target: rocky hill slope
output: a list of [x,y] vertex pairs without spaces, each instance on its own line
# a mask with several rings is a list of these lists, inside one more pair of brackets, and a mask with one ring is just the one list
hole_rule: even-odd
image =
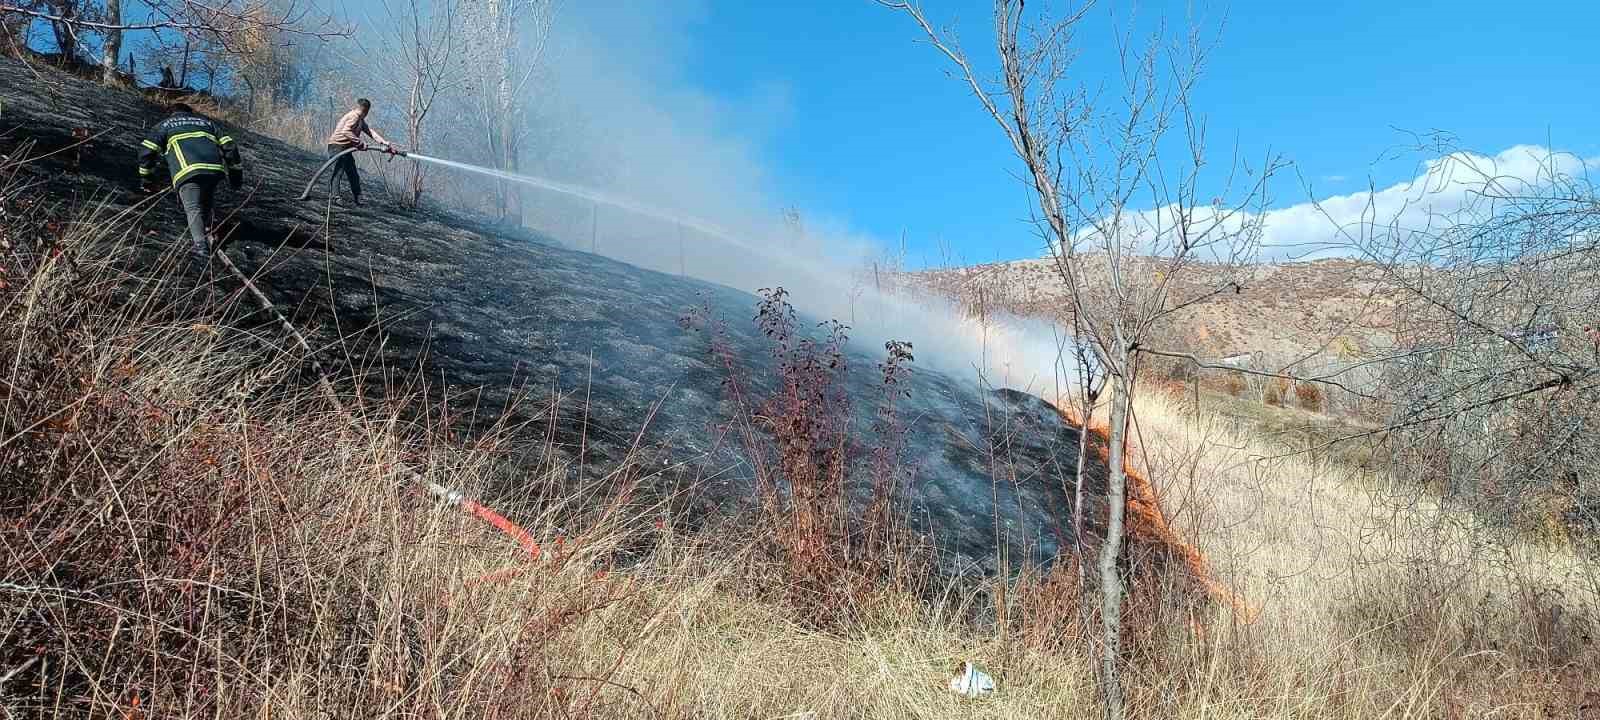
[[[1359,260],[1338,258],[1313,261],[1261,264],[1247,269],[1241,278],[1242,292],[1217,295],[1188,309],[1173,319],[1173,329],[1183,349],[1212,359],[1252,354],[1277,368],[1289,360],[1320,355],[1322,364],[1331,365],[1380,354],[1394,345],[1393,327],[1398,294],[1383,285],[1381,268]],[[971,313],[1000,313],[1058,319],[1066,306],[1065,288],[1052,259],[1031,259],[911,273],[903,279],[909,285],[928,289],[963,303]],[[1200,297],[1229,280],[1205,264],[1195,264],[1174,281],[1173,297]],[[1158,269],[1154,259],[1135,258],[1133,273],[1155,273]]]
[[[396,379],[414,375],[429,379],[434,395],[481,419],[503,418],[553,436],[554,459],[594,477],[631,462],[650,469],[648,480],[657,488],[694,493],[699,507],[727,513],[751,492],[750,460],[725,433],[738,410],[726,390],[730,373],[742,375],[758,393],[778,387],[772,343],[751,321],[759,299],[723,286],[640,269],[444,209],[329,206],[320,190],[309,203],[295,199],[322,158],[254,133],[235,130],[246,160],[246,189],[222,195],[221,210],[232,214],[226,253],[323,348],[324,361],[340,368],[343,382],[380,396]],[[975,382],[927,370],[919,362],[905,384],[897,415],[904,431],[905,485],[913,526],[934,536],[950,570],[997,569],[996,556],[1052,558],[1068,539],[1059,521],[1070,510],[1059,469],[1074,467],[1078,432],[1046,403],[1024,393],[980,388]],[[185,244],[180,210],[170,194],[150,201],[135,189],[134,159],[142,132],[162,117],[162,108],[130,90],[110,89],[7,59],[0,61],[0,154],[33,157],[27,171],[61,201],[91,201],[138,213],[143,231],[119,249],[132,278],[149,278]],[[881,388],[878,352],[849,347],[844,391],[853,401],[854,427],[869,443]],[[680,321],[699,307],[702,318],[724,320],[723,346],[737,367],[717,361],[705,334],[686,330]],[[1134,529],[1152,549],[1171,542],[1155,528]]]

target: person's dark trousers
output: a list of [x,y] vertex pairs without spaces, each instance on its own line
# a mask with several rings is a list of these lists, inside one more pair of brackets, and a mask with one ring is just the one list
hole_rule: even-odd
[[176,189],[178,196],[184,208],[191,237],[191,261],[198,269],[204,269],[209,264],[209,255],[212,249],[209,239],[213,219],[215,190],[222,179],[220,175],[202,172],[185,179]]
[[[342,157],[335,163],[330,179],[330,192],[334,192],[341,172],[347,176],[353,200],[356,204],[360,204],[361,192],[360,179],[353,152]],[[328,157],[332,157],[351,148],[347,145],[327,145]]]

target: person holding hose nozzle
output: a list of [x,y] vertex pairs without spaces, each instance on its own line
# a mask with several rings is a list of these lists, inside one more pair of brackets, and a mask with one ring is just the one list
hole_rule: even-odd
[[147,192],[156,192],[159,188],[156,179],[163,158],[173,186],[185,211],[192,242],[190,259],[199,270],[205,269],[216,246],[213,224],[215,189],[225,175],[234,190],[243,185],[242,160],[235,141],[230,135],[222,134],[211,120],[199,115],[188,105],[180,103],[171,106],[171,114],[153,127],[142,143],[138,159],[138,171],[142,188]]
[[[360,137],[365,134],[397,153],[399,148],[370,127],[365,120],[372,106],[368,99],[361,98],[356,101],[356,106],[340,118],[327,141],[328,156],[333,157],[352,148],[365,150],[366,146]],[[351,191],[353,204],[361,206],[361,195],[360,178],[353,154],[346,154],[337,161],[330,176],[330,190],[336,195],[338,177],[341,171],[346,175]]]

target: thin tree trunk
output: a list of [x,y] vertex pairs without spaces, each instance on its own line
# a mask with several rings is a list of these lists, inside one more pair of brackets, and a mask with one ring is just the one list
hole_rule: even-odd
[[[413,79],[409,100],[407,120],[408,142],[412,151],[421,148],[422,137],[423,110],[422,95],[423,74],[419,71]],[[412,162],[409,169],[408,188],[409,206],[419,207],[423,183],[423,163]]]
[[[508,8],[502,52],[502,60],[498,91],[500,115],[498,119],[500,126],[501,146],[503,154],[502,167],[506,172],[515,173],[518,168],[518,156],[516,119],[519,102],[513,95],[514,52],[517,21],[516,10]],[[506,183],[506,196],[505,219],[515,219],[516,224],[521,225],[519,196],[521,188],[520,184]]]
[[1083,415],[1080,419],[1080,434],[1077,459],[1074,477],[1072,523],[1074,542],[1081,568],[1084,550],[1084,532],[1083,517],[1084,483],[1086,467],[1086,456],[1089,451],[1089,427],[1092,405],[1086,401],[1083,406]]
[[188,88],[187,82],[191,55],[191,40],[187,37],[185,37],[184,49],[178,84],[180,88]]
[[[499,159],[500,169],[513,174],[516,170],[516,162],[515,133],[513,120],[515,105],[511,93],[511,61],[508,42],[505,56],[502,57],[501,72],[498,80],[497,101],[499,116],[496,120],[499,130],[501,155]],[[517,193],[520,187],[507,181],[501,181],[501,195],[500,220],[505,221],[511,220],[517,211]]]
[[[103,69],[102,82],[109,84],[116,83],[122,38],[122,31],[113,29],[104,32],[102,60],[101,64]],[[121,0],[105,0],[105,23],[114,25],[122,23]]]
[[1091,351],[1087,346],[1080,320],[1075,313],[1073,321],[1073,342],[1077,368],[1079,389],[1083,395],[1081,403],[1080,434],[1074,479],[1072,515],[1072,524],[1074,535],[1074,545],[1078,554],[1080,589],[1083,585],[1084,539],[1083,507],[1086,458],[1089,448],[1089,431],[1098,391],[1090,364]]
[[1126,378],[1129,358],[1125,354],[1118,362],[1119,372],[1113,372],[1109,380],[1112,395],[1108,436],[1107,526],[1099,555],[1102,624],[1103,628],[1102,691],[1104,696],[1106,720],[1122,720],[1125,715],[1125,702],[1120,674],[1123,585],[1119,566],[1123,547],[1127,481],[1124,459],[1131,388]]
[[[67,22],[52,22],[51,26],[60,54],[60,63],[62,67],[72,67],[78,65],[76,36],[71,24]],[[70,20],[76,16],[75,9],[71,2],[59,2],[55,4],[57,14],[61,17]]]

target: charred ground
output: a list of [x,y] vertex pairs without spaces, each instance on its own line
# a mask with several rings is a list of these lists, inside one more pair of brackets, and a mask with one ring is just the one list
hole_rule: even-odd
[[[220,199],[220,211],[229,214],[227,254],[322,348],[323,361],[341,369],[342,383],[378,401],[399,386],[425,379],[430,392],[480,428],[497,421],[555,438],[548,446],[558,457],[535,458],[598,477],[629,461],[648,469],[646,484],[714,516],[731,514],[752,494],[749,460],[725,437],[734,412],[726,390],[729,368],[715,361],[706,335],[685,330],[680,321],[690,312],[720,319],[724,340],[758,392],[771,393],[780,382],[770,340],[749,320],[759,299],[725,287],[633,267],[450,209],[330,206],[320,190],[309,203],[294,200],[321,159],[316,154],[237,128],[246,163],[246,187]],[[1069,545],[1070,497],[1062,488],[1076,462],[1077,429],[1039,398],[918,367],[910,375],[896,413],[903,437],[904,491],[912,526],[935,539],[948,572],[998,571],[1001,561],[1049,560]],[[31,183],[62,203],[99,203],[137,215],[141,231],[116,248],[131,285],[149,284],[183,241],[181,212],[171,196],[148,199],[136,190],[132,161],[143,131],[162,117],[162,107],[139,95],[3,58],[0,62],[0,154],[30,157]],[[870,434],[880,391],[879,356],[848,345],[843,387],[852,401],[853,426]],[[1149,550],[1176,543],[1163,528],[1132,531]],[[1097,453],[1089,496],[1100,498],[1105,472]],[[266,325],[266,318],[245,312],[236,321]],[[1099,501],[1085,515],[1104,517]],[[238,290],[225,278],[220,291]]]

